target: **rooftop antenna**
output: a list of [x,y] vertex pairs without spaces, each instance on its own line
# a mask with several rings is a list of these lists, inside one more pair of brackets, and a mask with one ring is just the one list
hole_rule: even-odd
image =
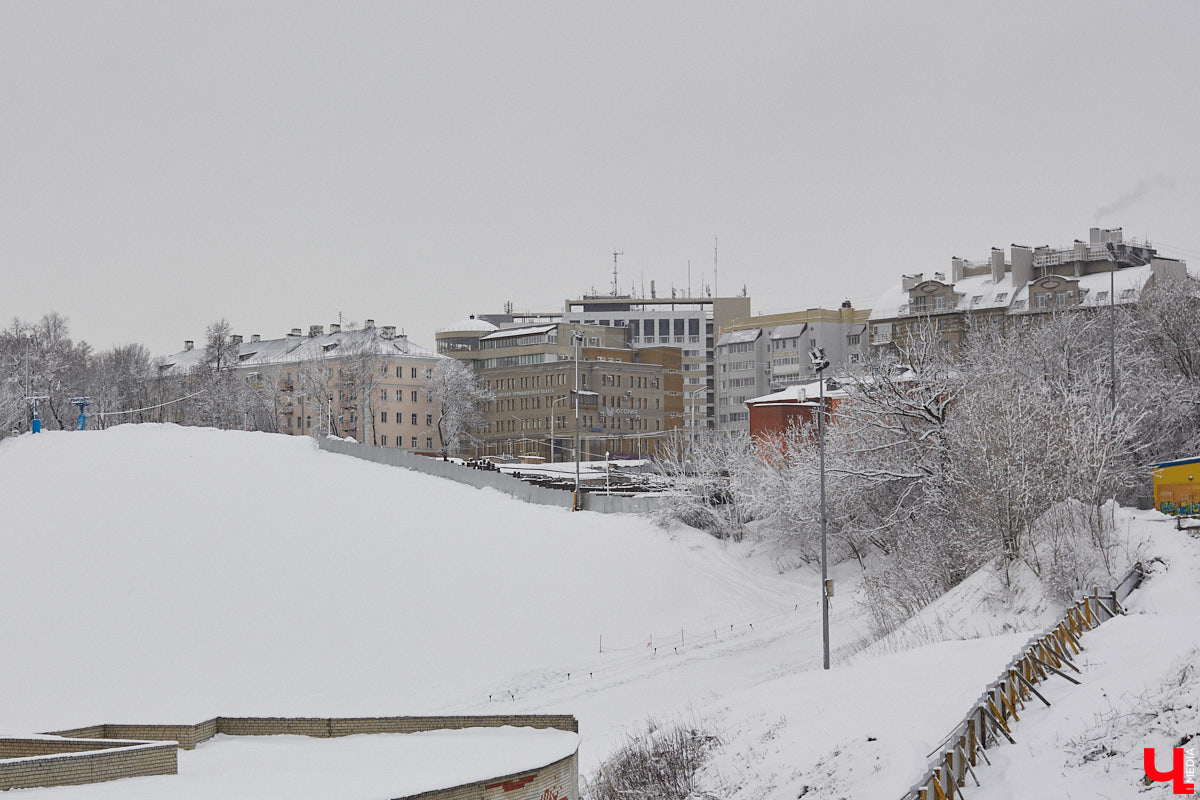
[[687,263],[688,269],[688,273],[687,293],[688,297],[692,297],[691,286],[691,262],[689,258]]
[[644,274],[644,269],[641,272],[641,297],[644,299],[646,296]]
[[618,279],[618,271],[617,262],[618,256],[623,255],[623,251],[618,252],[615,249],[612,254],[614,262],[613,273],[613,288],[612,293],[613,297],[619,296]]
[[713,292],[718,293],[718,279],[717,275],[718,263],[718,238],[714,235],[714,273]]

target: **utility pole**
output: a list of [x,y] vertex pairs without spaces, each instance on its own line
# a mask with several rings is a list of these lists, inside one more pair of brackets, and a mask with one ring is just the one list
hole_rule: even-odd
[[825,455],[825,404],[823,371],[830,365],[824,353],[823,348],[815,347],[810,350],[810,358],[813,368],[817,375],[820,389],[820,398],[818,410],[820,489],[821,551],[822,634],[823,650],[823,669],[828,670],[830,666],[829,621],[829,582],[827,568],[827,529]]

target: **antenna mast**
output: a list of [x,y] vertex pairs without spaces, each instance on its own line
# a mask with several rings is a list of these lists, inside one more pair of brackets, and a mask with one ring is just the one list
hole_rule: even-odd
[[717,272],[718,260],[718,238],[714,235],[714,276],[713,291],[714,295],[719,296]]
[[612,296],[615,297],[619,296],[618,279],[618,271],[617,262],[618,256],[623,255],[623,251],[618,252],[615,249],[612,254],[614,259]]

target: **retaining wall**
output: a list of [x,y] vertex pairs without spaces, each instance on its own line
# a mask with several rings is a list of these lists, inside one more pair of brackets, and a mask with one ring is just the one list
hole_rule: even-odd
[[[338,439],[318,438],[320,450],[354,457],[377,463],[406,468],[480,488],[492,488],[529,503],[567,508],[571,508],[574,500],[574,491],[541,487],[499,472],[474,469],[451,462],[410,453],[397,448],[387,448],[347,442]],[[654,495],[631,497],[588,492],[583,494],[582,509],[599,513],[647,513],[661,506],[664,501]]]

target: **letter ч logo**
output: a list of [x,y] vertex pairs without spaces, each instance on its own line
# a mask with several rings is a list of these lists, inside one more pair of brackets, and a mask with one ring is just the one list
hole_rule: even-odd
[[1172,753],[1172,769],[1168,772],[1160,772],[1155,765],[1155,750],[1151,748],[1144,748],[1144,770],[1150,781],[1159,782],[1172,781],[1173,794],[1180,795],[1192,795],[1196,793],[1194,784],[1185,782],[1185,753],[1183,748],[1173,748]]

